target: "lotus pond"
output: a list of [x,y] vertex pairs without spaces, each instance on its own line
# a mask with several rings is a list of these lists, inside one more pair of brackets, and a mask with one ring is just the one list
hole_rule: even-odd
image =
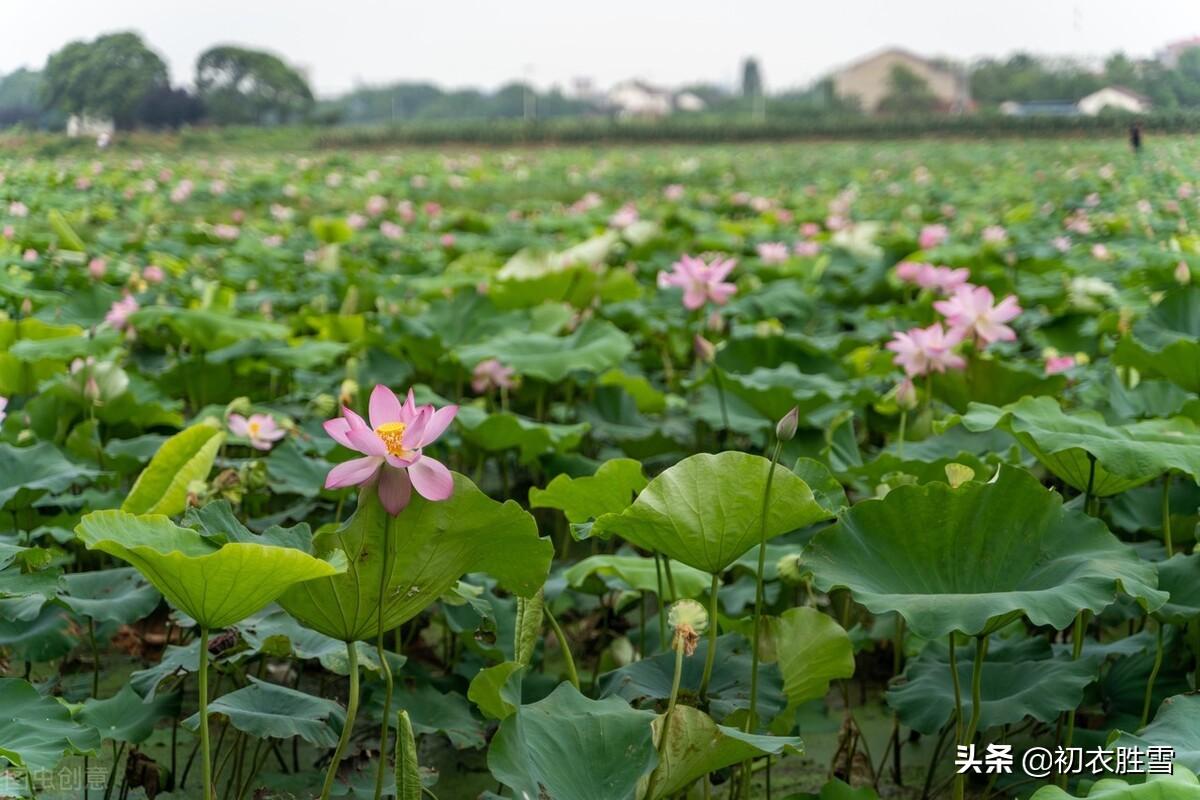
[[1138,159],[1119,142],[912,143],[202,155],[100,151],[55,159],[0,155],[0,797],[59,798],[519,798],[561,800],[938,797],[1169,800],[1200,797],[1200,554],[1193,553],[1200,514],[1200,237],[1200,143],[1160,138]]

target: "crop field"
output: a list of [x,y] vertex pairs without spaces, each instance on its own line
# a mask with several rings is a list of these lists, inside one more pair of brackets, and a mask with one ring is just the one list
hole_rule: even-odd
[[1200,799],[1200,553],[1194,553],[1200,498],[1200,141],[1152,136],[1138,157],[1121,140],[843,143],[196,153],[88,147],[57,156],[0,152],[0,797],[117,798],[520,798],[530,800],[994,798]]

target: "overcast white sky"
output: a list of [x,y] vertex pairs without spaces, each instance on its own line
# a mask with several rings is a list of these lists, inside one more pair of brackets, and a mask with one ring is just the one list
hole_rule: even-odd
[[602,87],[631,76],[669,85],[702,80],[733,84],[743,56],[758,56],[768,85],[775,89],[804,85],[835,66],[887,45],[902,45],[926,55],[944,55],[962,59],[1025,50],[1041,54],[1101,56],[1119,49],[1134,55],[1150,55],[1167,42],[1200,34],[1200,0],[603,0],[319,0],[0,0],[0,74],[22,66],[40,68],[49,54],[69,40],[135,28],[168,60],[174,82],[190,83],[196,55],[215,43],[232,43],[268,48],[306,70],[318,93],[327,95],[364,83],[425,79],[447,86],[494,86],[525,76],[540,85],[566,85],[577,76],[590,76]]

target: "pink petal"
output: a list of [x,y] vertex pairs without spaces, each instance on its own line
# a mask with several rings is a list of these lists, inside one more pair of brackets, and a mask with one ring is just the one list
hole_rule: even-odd
[[683,299],[684,306],[689,310],[696,310],[703,306],[707,298],[707,294],[704,287],[690,286],[685,292]]
[[384,385],[380,384],[375,386],[372,392],[369,403],[369,417],[372,428],[378,428],[386,423],[401,421],[401,404],[393,391]]
[[423,447],[437,440],[455,418],[458,410],[458,405],[449,405],[434,412],[424,429],[421,436],[417,441],[416,447]]
[[440,462],[427,457],[422,457],[407,469],[417,491],[425,498],[432,501],[440,501],[448,499],[452,494],[454,486],[453,476],[447,468]]
[[344,418],[336,418],[323,423],[324,429],[328,435],[341,445],[350,449],[356,449],[349,439],[347,435],[350,428],[350,424],[348,420]]
[[346,434],[352,448],[367,455],[379,457],[387,455],[388,451],[383,441],[372,431],[368,429],[351,427]]
[[736,293],[736,285],[729,283],[717,283],[710,286],[709,291],[709,295],[716,304],[723,305]]
[[231,432],[238,436],[247,436],[247,420],[241,414],[231,414],[228,420],[229,428]]
[[391,515],[398,515],[408,504],[411,497],[412,484],[406,471],[389,468],[385,468],[381,476],[378,487],[378,495],[382,505]]
[[329,489],[340,488],[361,484],[373,477],[383,463],[383,459],[369,456],[344,462],[333,467],[328,474],[325,483],[325,488]]

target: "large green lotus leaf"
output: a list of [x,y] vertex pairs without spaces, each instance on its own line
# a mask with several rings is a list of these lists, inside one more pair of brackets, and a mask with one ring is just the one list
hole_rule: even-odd
[[514,713],[521,705],[521,691],[523,675],[527,669],[527,665],[514,661],[507,661],[480,670],[471,681],[468,692],[468,698],[477,705],[484,714],[493,719],[502,720]]
[[[654,550],[712,575],[722,572],[760,540],[763,517],[763,496],[771,461],[759,456],[733,451],[716,454],[697,454],[682,460],[653,479],[630,507],[619,514],[603,514],[593,526],[592,535],[617,535],[645,549]],[[807,484],[791,470],[779,467],[774,475],[766,527],[767,540],[804,527],[832,516],[817,502]]]
[[[338,574],[345,566],[315,557],[299,549],[244,542],[236,542],[219,545],[194,530],[177,526],[163,515],[134,515],[122,511],[106,510],[84,515],[76,529],[76,536],[90,548],[104,551],[133,565],[178,608],[205,627],[212,629],[224,628],[262,609],[290,587],[303,582]],[[323,555],[334,556],[328,549]]]
[[970,468],[979,476],[993,474],[1002,454],[1017,448],[1008,432],[997,430],[975,433],[960,425],[955,425],[942,433],[920,441],[905,441],[902,452],[895,442],[880,451],[870,461],[853,467],[848,471],[850,476],[869,480],[872,486],[882,483],[893,473],[901,473],[916,477],[919,483],[946,482],[946,465],[961,464]]
[[1153,722],[1135,734],[1122,731],[1114,731],[1108,742],[1110,748],[1124,747],[1145,750],[1150,746],[1172,747],[1174,751],[1174,763],[1193,771],[1200,770],[1200,695],[1182,694],[1165,699],[1154,716]]
[[522,463],[527,463],[546,453],[567,452],[576,449],[589,428],[587,423],[567,425],[541,422],[507,412],[489,413],[475,406],[461,407],[456,419],[465,440],[489,452],[497,452],[518,448]]
[[[1085,690],[1097,677],[1102,659],[1098,656],[1085,656],[1073,661],[1069,653],[1055,656],[1049,643],[1044,639],[1009,640],[997,638],[990,642],[982,670],[980,730],[1016,723],[1028,716],[1043,722],[1052,722],[1064,711],[1076,708],[1082,701]],[[949,666],[948,643],[930,642],[918,658],[910,661],[904,673],[904,681],[887,692],[888,704],[896,710],[904,724],[926,734],[935,734],[952,718],[955,708],[954,688]],[[957,653],[957,666],[961,687],[971,687],[975,646],[959,646]],[[963,711],[965,718],[971,715],[970,691],[963,689]]]
[[[1115,778],[1104,779],[1092,784],[1086,796],[1089,800],[1197,800],[1200,796],[1200,783],[1194,773],[1184,767],[1176,766],[1173,774],[1148,774],[1144,783],[1130,784]],[[1030,800],[1073,800],[1074,796],[1054,785],[1047,785],[1040,788],[1031,796]]]
[[493,775],[519,798],[530,800],[547,797],[557,800],[633,800],[639,782],[658,762],[652,738],[653,713],[631,709],[622,699],[614,697],[597,700],[587,699],[568,683],[562,683],[544,700],[523,706],[502,722],[488,750],[488,766]]
[[[721,379],[727,395],[740,399],[767,421],[773,422],[783,417],[793,408],[799,408],[800,422],[803,426],[822,427],[837,413],[843,409],[866,404],[875,396],[875,391],[862,382],[838,380],[823,374],[805,374],[794,364],[784,364],[774,368],[760,367],[744,375],[721,372]],[[715,380],[715,370],[709,373],[709,380]]]
[[[707,695],[708,710],[719,722],[732,714],[749,708],[751,659],[749,642],[739,634],[726,634],[718,637],[716,656]],[[616,695],[631,703],[639,704],[648,701],[667,701],[670,696],[676,656],[670,651],[636,661],[600,676],[600,695],[604,697]],[[788,706],[778,664],[760,661],[757,712],[764,721],[772,719]],[[697,698],[709,641],[705,638],[699,642],[693,656],[684,659],[680,683],[680,697]]]
[[329,470],[329,464],[322,459],[310,457],[303,452],[291,436],[273,449],[266,461],[271,491],[276,494],[294,494],[309,498],[316,498],[324,488],[324,482]]
[[1158,563],[1158,588],[1170,594],[1168,601],[1155,612],[1156,616],[1167,622],[1175,624],[1185,624],[1200,616],[1200,551],[1189,555],[1178,553],[1168,560]]
[[[632,589],[642,592],[657,593],[661,574],[654,558],[641,556],[599,555],[585,558],[568,569],[564,574],[569,586],[581,588],[591,576],[617,579]],[[667,602],[682,598],[696,598],[711,586],[711,578],[707,573],[684,564],[674,564],[671,568],[671,575],[678,597],[666,597]],[[665,595],[671,594],[663,576],[663,590]]]
[[0,647],[8,650],[14,659],[38,663],[49,662],[66,656],[79,642],[73,635],[69,612],[55,604],[45,604],[28,619],[0,620]]
[[0,620],[28,621],[35,618],[46,603],[54,597],[58,589],[61,571],[56,568],[24,573],[19,567],[0,571]]
[[556,383],[563,380],[573,371],[600,373],[619,364],[633,349],[631,339],[615,325],[603,320],[589,319],[569,335],[560,337],[540,332],[507,331],[484,342],[458,347],[455,354],[465,365],[472,366],[488,358],[495,358],[520,374]]
[[826,465],[812,458],[802,457],[797,459],[792,471],[807,483],[813,493],[815,501],[833,517],[849,505],[844,488]]
[[[643,781],[644,787],[640,796],[650,800],[674,796],[709,773],[756,757],[781,754],[786,751],[803,753],[803,741],[797,737],[779,737],[746,733],[736,728],[719,725],[700,710],[689,706],[678,705],[670,715],[661,715],[654,720],[655,741],[660,753],[660,760],[651,776]],[[666,729],[666,748],[660,745]],[[646,793],[652,784],[653,791]]]
[[155,306],[139,309],[131,315],[130,322],[139,330],[148,331],[161,325],[170,329],[195,348],[207,351],[216,350],[248,339],[277,340],[285,339],[290,332],[287,326],[269,321],[243,318],[217,310]]
[[982,431],[998,427],[1007,430],[1051,471],[1074,488],[1084,492],[1088,489],[1090,470],[1089,454],[1097,460],[1091,491],[1098,497],[1116,494],[1153,479],[1173,468],[1194,478],[1200,474],[1200,430],[1190,419],[1150,420],[1124,425],[1110,425],[1096,412],[1084,411],[1066,415],[1052,397],[1026,398],[1003,408],[973,403],[961,423],[971,431]]
[[[233,728],[254,737],[287,739],[296,736],[313,745],[328,748],[336,745],[345,714],[339,705],[332,700],[317,697],[289,688],[250,677],[249,685],[218,697],[208,705],[209,714],[225,716]],[[198,731],[199,715],[195,714],[183,721],[184,727]]]
[[59,600],[77,614],[90,618],[98,622],[110,622],[118,624],[129,624],[148,616],[158,605],[162,595],[135,569],[131,567],[88,572],[70,573],[62,575],[59,580],[60,587],[57,596]]
[[465,477],[454,474],[454,494],[445,501],[431,502],[414,493],[408,506],[394,518],[383,509],[374,490],[362,493],[355,514],[340,529],[319,531],[313,542],[318,556],[341,548],[351,563],[346,573],[295,587],[280,597],[280,604],[306,626],[344,642],[375,637],[379,629],[378,600],[382,577],[385,536],[393,537],[385,587],[384,630],[390,630],[412,618],[452,588],[463,574],[486,571],[519,596],[532,596],[544,585],[554,551],[549,539],[540,538],[533,517],[512,500],[502,504],[490,499]]
[[181,708],[181,695],[177,693],[156,696],[145,700],[127,682],[115,696],[102,700],[90,697],[76,715],[76,720],[97,730],[102,739],[133,744],[140,744],[150,737],[158,720],[175,717]]
[[[323,668],[335,674],[345,676],[350,673],[346,643],[303,626],[293,617],[277,606],[272,606],[238,623],[234,626],[252,653],[262,653],[267,656],[281,658],[292,656],[301,659],[317,659]],[[376,648],[363,642],[355,642],[360,667],[377,673],[380,668],[379,654]],[[404,663],[405,657],[389,653],[389,663]]]
[[977,402],[1001,405],[1014,402],[1026,396],[1059,396],[1066,385],[1066,377],[1062,375],[1045,376],[1044,372],[1007,359],[975,357],[969,360],[966,370],[953,370],[932,376],[935,395],[960,412],[965,411],[972,402]]
[[[483,723],[473,715],[469,702],[462,694],[455,692],[442,692],[427,683],[416,687],[399,689],[394,698],[393,710],[404,710],[409,713],[414,731],[420,735],[442,733],[448,737],[452,745],[458,749],[476,749],[484,746],[486,742]],[[378,696],[374,695],[371,702],[377,706],[373,710],[377,717],[382,710],[382,702],[378,702]]]
[[53,769],[66,753],[93,753],[101,744],[100,735],[92,728],[72,721],[70,710],[57,699],[44,697],[27,681],[13,678],[0,678],[0,758],[6,759],[12,764],[32,771]]
[[825,591],[842,586],[873,613],[900,612],[915,634],[930,640],[957,631],[972,635],[992,631],[1024,614],[1035,624],[1065,629],[1082,608],[1098,613],[1115,600],[1118,591],[1124,591],[1152,611],[1166,601],[1166,594],[1155,589],[1157,580],[1153,565],[1140,561],[1133,549],[1117,540],[1100,520],[1063,508],[1062,499],[1022,469],[1004,467],[990,483],[967,482],[956,489],[940,483],[898,487],[881,500],[867,500],[848,509],[836,525],[816,535],[803,552],[803,561],[813,572],[816,585]]
[[640,461],[628,458],[619,458],[603,462],[593,475],[574,478],[564,474],[557,475],[544,489],[534,487],[529,490],[529,504],[531,508],[554,508],[562,510],[570,523],[582,523],[606,513],[620,513],[632,503],[635,495],[648,485]]
[[1192,286],[1169,291],[1165,297],[1146,317],[1135,324],[1131,335],[1120,340],[1112,358],[1116,364],[1134,367],[1143,372],[1160,375],[1192,393],[1200,392],[1200,287]]
[[847,632],[828,615],[812,608],[801,607],[787,610],[780,617],[768,617],[766,630],[783,680],[783,690],[790,706],[825,697],[832,680],[851,677],[855,669],[853,645]]
[[171,437],[162,445],[135,482],[121,509],[132,514],[161,514],[172,516],[181,513],[187,507],[188,487],[192,481],[203,480],[207,477],[224,438],[223,432],[216,426],[200,424],[188,428]]
[[70,461],[50,442],[41,442],[30,447],[16,447],[0,442],[0,507],[26,507],[45,492],[60,492],[76,484],[89,480],[99,474],[95,469]]

